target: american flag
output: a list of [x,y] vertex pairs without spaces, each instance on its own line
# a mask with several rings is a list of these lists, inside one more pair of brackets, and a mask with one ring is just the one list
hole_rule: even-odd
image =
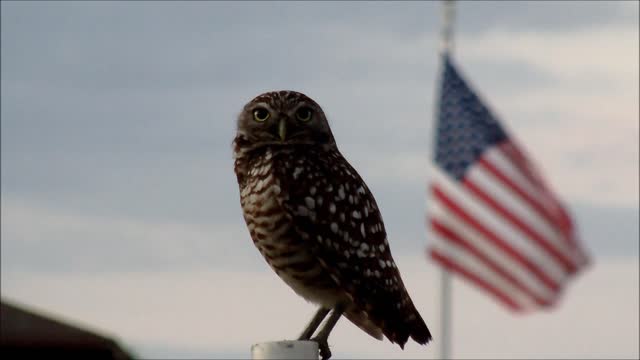
[[571,217],[560,201],[543,180],[541,174],[513,137],[509,135],[457,71],[449,55],[443,55],[443,66],[436,131],[434,159],[429,184],[430,199],[427,214],[427,222],[433,236],[427,251],[433,261],[491,294],[494,298],[514,311],[527,311],[552,305],[557,302],[568,280],[588,264],[588,258],[577,236]]

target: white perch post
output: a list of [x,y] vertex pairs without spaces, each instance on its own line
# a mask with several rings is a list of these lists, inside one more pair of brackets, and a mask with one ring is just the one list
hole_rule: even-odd
[[288,341],[276,341],[259,343],[252,345],[251,349],[252,359],[256,360],[267,359],[289,359],[312,360],[319,360],[319,350],[317,342],[313,341]]

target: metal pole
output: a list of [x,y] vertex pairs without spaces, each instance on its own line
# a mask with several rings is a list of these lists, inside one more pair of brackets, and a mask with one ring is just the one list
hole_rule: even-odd
[[443,0],[442,13],[441,45],[441,51],[451,53],[453,52],[453,29],[455,14],[455,0]]
[[440,337],[441,341],[440,348],[440,358],[444,360],[450,359],[451,349],[451,303],[451,281],[450,274],[446,269],[442,269],[441,272],[441,317],[441,333]]
[[[444,268],[441,269],[441,297],[440,301],[441,311],[440,358],[446,360],[451,359],[451,328],[452,324],[451,301],[451,274]],[[452,0],[444,0],[442,8],[441,52],[451,54],[453,49],[453,27],[455,11],[455,2]]]

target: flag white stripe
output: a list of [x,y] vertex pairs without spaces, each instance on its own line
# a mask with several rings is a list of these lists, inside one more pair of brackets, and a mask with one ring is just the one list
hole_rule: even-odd
[[518,170],[504,152],[498,145],[486,150],[482,157],[489,162],[508,178],[512,180],[516,184],[533,199],[537,200],[544,209],[551,214],[557,213],[557,202],[545,191],[534,184]]
[[437,184],[445,193],[468,213],[510,245],[524,257],[528,259],[533,263],[538,265],[549,277],[559,284],[563,282],[567,275],[562,267],[544,251],[534,244],[522,233],[501,216],[496,214],[490,207],[479,200],[468,190],[463,187],[436,166],[432,165],[432,172],[433,184]]
[[[559,213],[562,212],[562,205],[558,203],[554,195],[549,193],[545,190],[532,183],[519,171],[500,147],[493,147],[485,152],[484,159],[493,166],[516,185],[520,189],[526,193],[544,209],[551,216],[552,220],[560,216]],[[578,266],[583,265],[588,260],[583,248],[567,244],[573,259],[577,259]],[[562,242],[569,243],[569,238]],[[553,227],[557,224],[549,224]],[[560,238],[561,242],[564,239]],[[575,242],[575,239],[570,240]]]
[[495,273],[483,263],[473,256],[469,252],[446,240],[436,233],[432,232],[432,237],[435,241],[432,242],[432,248],[444,255],[461,267],[481,278],[486,282],[490,284],[512,300],[525,310],[536,308],[538,306],[530,297]]
[[564,235],[556,229],[550,227],[547,221],[543,218],[516,193],[506,186],[502,186],[499,179],[482,167],[478,166],[473,166],[467,174],[469,179],[491,197],[499,203],[522,222],[538,233],[556,249],[561,252],[575,264],[579,264],[579,259],[574,252],[566,245],[568,245],[563,239]]
[[452,229],[471,244],[482,253],[510,274],[528,289],[542,299],[552,301],[556,296],[555,292],[542,282],[529,271],[506,254],[492,242],[474,229],[458,218],[456,214],[450,211],[444,206],[440,204],[439,200],[434,198],[430,203],[428,210],[431,218],[437,220]]
[[[514,166],[505,153],[500,147],[493,147],[487,150],[483,156],[484,160],[488,162],[506,177],[510,179],[515,184],[531,198],[535,200],[538,204],[544,208],[549,215],[553,218],[559,217],[559,212],[563,211],[560,205],[552,194],[548,194],[546,190],[540,188],[534,184],[527,178]],[[576,259],[579,266],[585,264],[587,260],[587,256],[584,252],[583,248],[567,244],[572,255],[572,259]],[[570,241],[575,242],[579,241],[572,229],[570,237]],[[565,244],[569,242],[561,238],[560,240]]]

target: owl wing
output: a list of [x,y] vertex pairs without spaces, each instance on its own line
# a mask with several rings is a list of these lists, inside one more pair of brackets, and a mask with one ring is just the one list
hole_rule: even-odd
[[281,200],[283,206],[292,216],[296,232],[309,243],[314,256],[353,302],[354,306],[345,313],[346,317],[371,335],[378,338],[381,330],[387,338],[403,347],[410,335],[419,343],[425,343],[432,337],[414,306],[406,290],[390,251],[382,218],[373,195],[359,175],[337,151],[328,152],[311,149],[303,153],[291,154],[287,161],[290,166],[279,166],[282,172],[279,177],[282,186],[290,190],[287,197]]

